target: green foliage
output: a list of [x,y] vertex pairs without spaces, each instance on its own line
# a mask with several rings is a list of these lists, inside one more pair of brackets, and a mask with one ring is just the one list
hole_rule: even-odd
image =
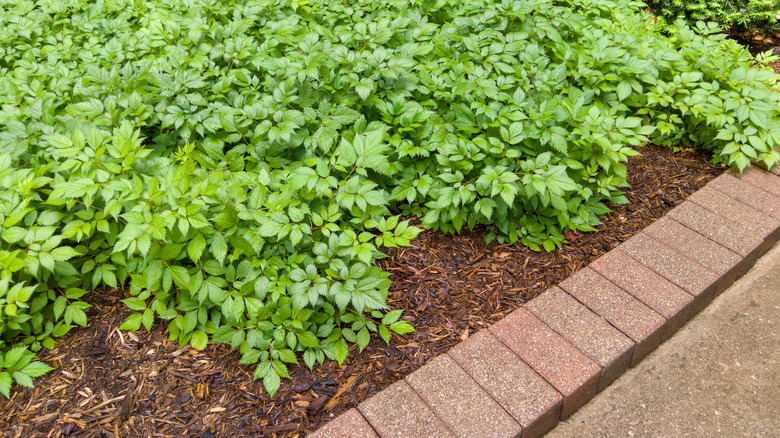
[[755,29],[761,31],[780,31],[780,2],[776,0],[650,0],[648,2],[656,13],[673,21],[678,18],[682,18],[693,24],[699,21],[714,22],[726,28],[735,28],[741,30]]
[[84,0],[0,1],[0,149],[0,270],[0,340],[25,344],[33,351],[54,346],[52,338],[87,324],[83,294],[97,288],[127,288],[126,305],[135,312],[120,327],[133,331],[162,321],[173,340],[202,349],[211,341],[232,345],[272,395],[300,357],[310,369],[327,358],[344,362],[351,343],[364,350],[375,332],[387,343],[392,333],[413,331],[397,310],[387,311],[388,275],[374,265],[384,247],[407,246],[420,230],[399,219],[399,213],[419,216],[426,226],[452,233],[481,223],[490,229],[490,238],[551,250],[563,244],[565,230],[591,231],[611,203],[625,203],[626,159],[648,140],[670,145],[691,144],[713,150],[715,159],[744,168],[754,159],[770,165],[778,160],[780,100],[774,73],[749,68],[753,58],[741,47],[712,33],[714,28],[674,26],[662,35],[638,3],[603,0],[461,1],[379,1],[318,3],[260,0],[235,2],[115,0],[88,2]]
[[54,369],[49,366],[39,361],[33,361],[35,354],[29,351],[26,346],[17,346],[0,354],[0,393],[6,397],[10,397],[10,392],[13,382],[23,386],[29,387],[33,387],[33,379],[41,376]]

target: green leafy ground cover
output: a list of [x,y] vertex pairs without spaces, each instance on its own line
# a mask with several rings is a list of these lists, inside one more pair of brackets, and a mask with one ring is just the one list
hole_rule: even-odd
[[171,339],[202,349],[209,341],[227,343],[240,350],[242,363],[257,364],[255,375],[272,395],[287,374],[287,364],[345,360],[352,342],[362,350],[375,332],[383,339],[413,330],[397,310],[387,311],[388,275],[374,265],[383,247],[406,245],[420,232],[399,216],[417,215],[425,226],[451,233],[483,224],[492,238],[552,251],[563,243],[566,230],[591,231],[611,203],[625,202],[626,160],[647,140],[666,145],[691,144],[711,150],[715,160],[745,168],[753,159],[770,165],[778,160],[780,102],[775,73],[750,68],[749,52],[708,26],[656,28],[642,3],[601,0],[308,2],[290,1],[0,0],[0,185],[0,306],[0,335],[5,353],[0,376],[0,392],[8,395],[13,380],[25,386],[46,370],[27,352],[54,347],[53,338],[88,323],[82,298],[90,289],[127,288],[125,304],[136,312],[123,323],[122,329],[150,328],[158,319],[167,325]]
[[736,30],[756,30],[764,32],[780,31],[780,1],[776,0],[653,0],[649,2],[656,13],[671,20],[681,18],[693,23],[700,21],[715,22],[724,27]]

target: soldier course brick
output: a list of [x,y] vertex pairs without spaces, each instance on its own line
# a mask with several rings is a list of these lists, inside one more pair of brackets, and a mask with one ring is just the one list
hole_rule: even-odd
[[635,364],[656,347],[660,344],[664,333],[660,330],[665,325],[666,319],[638,300],[592,269],[586,267],[562,282],[559,286],[633,340],[636,344],[631,359],[631,365]]
[[560,418],[565,419],[591,398],[597,392],[600,367],[565,339],[558,334],[527,310],[520,308],[489,328],[491,332],[562,394],[564,398]]
[[759,188],[776,196],[780,197],[780,178],[772,173],[756,168],[749,168],[740,176],[738,176],[741,180]]
[[371,427],[356,409],[353,408],[330,421],[322,427],[318,429],[315,433],[308,435],[309,438],[379,438]]
[[693,309],[694,314],[713,299],[715,290],[720,286],[718,282],[720,278],[718,274],[685,257],[659,241],[641,232],[622,244],[618,248],[630,256],[694,296]]
[[720,282],[731,283],[735,280],[741,267],[742,257],[727,248],[668,217],[664,217],[644,230],[644,232],[652,236],[684,256],[713,271],[720,275]]
[[779,220],[748,205],[735,199],[728,195],[713,188],[706,186],[692,195],[687,199],[727,219],[737,222],[746,228],[752,233],[761,236],[767,236],[777,231],[780,224]]
[[458,436],[467,437],[506,438],[519,436],[523,428],[449,356],[445,354],[438,357],[405,378],[408,383],[442,421]]
[[563,398],[558,392],[498,339],[487,330],[481,330],[450,350],[449,355],[489,394],[522,426],[522,438],[539,437],[553,428],[558,423]]
[[668,330],[673,331],[679,328],[691,317],[690,306],[693,300],[693,296],[649,268],[629,256],[619,249],[614,249],[588,265],[597,272],[614,283],[621,288],[635,297],[667,319]]
[[747,228],[735,222],[720,216],[692,202],[684,202],[669,212],[666,217],[671,218],[691,229],[722,245],[743,257],[747,257],[762,245],[763,239],[750,233]]
[[358,407],[360,412],[378,434],[383,438],[394,437],[398,438],[415,437],[423,438],[456,437],[447,427],[414,391],[404,379],[391,385],[362,403]]
[[556,287],[546,291],[526,304],[525,308],[574,345],[602,368],[599,384],[599,390],[603,389],[625,372],[628,367],[635,343],[600,316],[595,313],[560,288]]
[[780,220],[780,198],[749,184],[744,183],[738,178],[728,173],[724,173],[707,184],[706,187],[719,191],[751,207]]

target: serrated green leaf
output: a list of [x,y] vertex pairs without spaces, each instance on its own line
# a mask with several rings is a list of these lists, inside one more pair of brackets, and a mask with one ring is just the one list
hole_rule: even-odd
[[193,334],[191,338],[190,343],[195,349],[200,350],[204,349],[208,342],[208,335],[200,330],[196,330]]
[[142,323],[143,314],[139,313],[135,313],[128,316],[125,320],[119,327],[120,330],[126,330],[135,331],[139,329]]
[[279,388],[281,380],[279,375],[275,372],[268,372],[263,379],[263,385],[264,387],[272,398]]
[[400,334],[410,333],[415,331],[414,329],[407,321],[399,320],[389,326],[389,329],[394,332]]
[[342,337],[334,343],[334,350],[335,358],[340,366],[346,360],[348,353],[348,346],[346,342]]
[[10,398],[10,391],[13,381],[11,376],[7,371],[2,371],[0,374],[0,394],[4,395],[6,398]]
[[80,254],[78,252],[72,248],[68,246],[62,246],[52,250],[50,254],[54,260],[59,261],[66,261]]
[[289,374],[286,366],[283,362],[275,361],[274,361],[272,365],[273,365],[273,369],[276,374],[281,378],[289,378]]
[[304,362],[309,369],[312,370],[314,366],[316,359],[316,355],[312,349],[308,349],[304,352],[303,356]]
[[191,260],[197,263],[200,259],[206,246],[206,242],[204,237],[202,233],[196,233],[195,237],[188,243],[187,250],[188,255]]
[[44,363],[39,361],[34,361],[36,362],[32,362],[23,368],[22,371],[23,372],[30,377],[35,378],[40,377],[55,369]]
[[386,326],[382,325],[381,324],[378,328],[378,332],[381,338],[388,344],[389,344],[391,338],[391,334],[389,330]]
[[367,347],[370,341],[370,335],[368,329],[364,326],[357,334],[356,340],[356,344],[358,345],[361,352]]
[[386,313],[382,319],[382,324],[385,325],[389,325],[397,321],[400,317],[403,312],[402,310],[398,309],[397,310],[393,310]]
[[190,285],[190,276],[186,268],[179,266],[170,266],[168,269],[170,272],[175,283],[177,287],[184,289],[189,289]]
[[319,342],[316,336],[312,332],[308,331],[304,331],[302,332],[298,332],[296,333],[298,341],[303,347],[312,348],[319,347]]
[[[269,361],[264,361],[257,366],[255,370],[254,376],[254,380],[257,380],[266,376],[270,373],[276,374],[272,372],[272,363]],[[246,363],[254,363],[252,362],[243,362]],[[258,350],[258,358],[260,352]]]
[[19,371],[13,372],[13,378],[16,383],[22,386],[31,388],[34,387],[33,383],[32,378],[23,372]]
[[139,311],[143,311],[147,308],[145,301],[142,300],[136,297],[125,299],[121,301],[132,310]]
[[8,369],[15,370],[19,368],[19,364],[24,361],[26,356],[32,356],[32,354],[28,351],[27,347],[21,346],[12,348],[5,353],[3,362],[1,367]]

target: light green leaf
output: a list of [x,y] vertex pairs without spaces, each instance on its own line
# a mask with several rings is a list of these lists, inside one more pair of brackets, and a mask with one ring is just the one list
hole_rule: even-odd
[[193,334],[190,343],[194,348],[198,350],[202,350],[206,347],[208,342],[208,335],[200,330],[196,330]]
[[263,386],[272,398],[280,386],[280,376],[275,372],[268,372],[263,379]]
[[6,398],[10,398],[10,391],[13,381],[11,376],[7,371],[2,371],[0,374],[0,394],[4,395]]

